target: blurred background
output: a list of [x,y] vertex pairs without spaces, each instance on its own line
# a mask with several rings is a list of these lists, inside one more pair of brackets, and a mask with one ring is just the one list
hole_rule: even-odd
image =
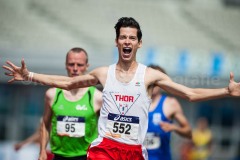
[[[68,50],[74,47],[82,47],[87,50],[89,56],[90,70],[99,66],[105,66],[116,62],[118,55],[115,45],[115,33],[114,26],[119,18],[124,16],[133,17],[139,22],[143,33],[143,47],[139,49],[137,55],[138,61],[147,65],[153,62],[163,67],[174,81],[192,87],[199,87],[214,88],[227,86],[229,81],[229,72],[234,72],[235,80],[240,81],[240,0],[123,0],[119,1],[107,0],[33,0],[0,0],[0,66],[4,64],[6,60],[10,60],[18,65],[23,57],[30,71],[41,73],[50,74],[67,75],[65,69],[65,56]],[[31,83],[15,83],[11,85],[7,84],[8,78],[4,75],[4,71],[1,67],[0,72],[0,160],[32,160],[38,158],[30,158],[38,155],[39,150],[38,146],[32,145],[26,146],[22,151],[14,152],[13,144],[31,135],[38,126],[43,110],[44,95],[48,87]],[[191,124],[192,128],[196,128],[196,121],[201,117],[207,118],[213,137],[211,160],[232,160],[239,155],[240,141],[240,98],[226,98],[204,102],[192,103],[179,99],[186,115]],[[181,151],[184,140],[175,134],[172,134],[172,148],[174,160],[180,159]]]

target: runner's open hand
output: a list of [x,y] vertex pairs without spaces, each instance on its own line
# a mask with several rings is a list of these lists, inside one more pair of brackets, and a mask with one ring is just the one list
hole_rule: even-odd
[[21,63],[22,65],[23,66],[19,67],[13,64],[13,63],[9,61],[5,62],[10,66],[3,65],[3,68],[9,71],[11,72],[5,72],[5,75],[12,77],[13,78],[9,80],[8,83],[11,83],[15,81],[21,81],[28,80],[29,71],[27,70],[26,65],[23,59],[22,59]]
[[238,96],[239,98],[240,94],[240,82],[238,83],[234,81],[234,75],[231,71],[230,75],[230,79],[228,89],[230,96],[236,96],[234,97]]

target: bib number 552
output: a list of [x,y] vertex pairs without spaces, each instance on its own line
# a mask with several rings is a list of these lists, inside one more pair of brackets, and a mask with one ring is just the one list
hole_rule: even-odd
[[130,135],[131,125],[129,124],[124,123],[114,122],[113,128],[113,132],[116,133],[117,133],[117,132],[122,134],[122,133]]

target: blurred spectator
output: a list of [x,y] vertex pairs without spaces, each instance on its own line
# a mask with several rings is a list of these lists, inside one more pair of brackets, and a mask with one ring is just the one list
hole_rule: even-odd
[[197,128],[193,129],[192,138],[193,146],[192,150],[191,155],[192,160],[209,160],[210,154],[211,154],[212,138],[212,133],[210,129],[209,128],[208,122],[206,118],[204,117],[202,117],[197,120]]
[[191,157],[191,153],[193,146],[193,144],[191,140],[187,140],[185,139],[181,145],[180,148],[180,160],[192,160]]

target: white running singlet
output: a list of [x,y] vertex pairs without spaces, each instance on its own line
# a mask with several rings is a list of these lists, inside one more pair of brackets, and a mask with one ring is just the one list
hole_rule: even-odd
[[138,67],[134,76],[132,80],[128,83],[122,83],[116,79],[116,63],[109,66],[106,82],[105,86],[103,90],[103,105],[101,109],[98,124],[99,137],[93,142],[91,146],[97,145],[101,142],[103,137],[105,137],[121,143],[129,144],[134,145],[142,145],[147,131],[148,123],[148,112],[151,100],[148,96],[144,81],[146,66],[142,64],[138,63]]

